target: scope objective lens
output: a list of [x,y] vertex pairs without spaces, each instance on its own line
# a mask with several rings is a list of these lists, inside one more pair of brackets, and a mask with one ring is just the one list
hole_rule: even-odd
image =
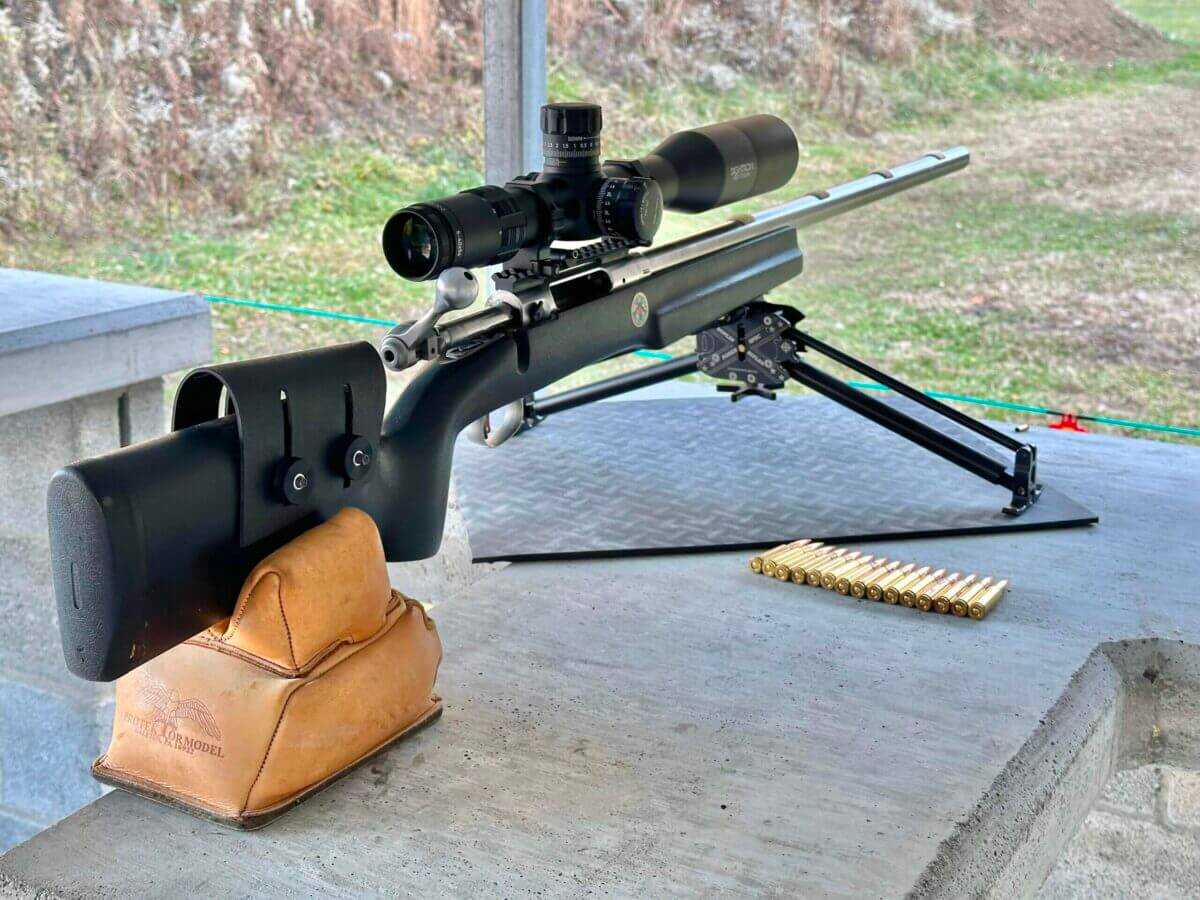
[[440,199],[407,207],[394,214],[383,229],[382,244],[387,263],[403,278],[419,281],[434,278],[449,267],[472,268],[506,261],[522,248],[542,239],[538,202],[530,191],[486,185]]

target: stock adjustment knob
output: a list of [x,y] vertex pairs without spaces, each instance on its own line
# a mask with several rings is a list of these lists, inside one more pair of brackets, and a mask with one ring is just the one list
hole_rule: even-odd
[[607,178],[601,185],[597,199],[595,218],[598,229],[604,235],[622,237],[642,246],[650,244],[660,225],[663,211],[663,198],[661,190],[656,182],[648,178]]
[[312,496],[313,484],[313,472],[311,467],[305,459],[294,457],[289,457],[280,461],[277,471],[277,487],[284,502],[289,505],[302,505]]
[[338,446],[338,452],[335,460],[344,477],[351,481],[360,480],[370,473],[374,455],[374,449],[370,441],[361,436],[351,434],[344,437]]

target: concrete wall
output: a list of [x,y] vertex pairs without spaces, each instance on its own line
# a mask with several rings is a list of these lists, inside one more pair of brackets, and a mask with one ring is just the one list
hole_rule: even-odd
[[192,295],[0,267],[0,683],[0,848],[7,847],[65,816],[102,793],[89,774],[90,763],[105,745],[111,724],[111,686],[82,682],[68,673],[63,662],[51,579],[45,498],[49,478],[60,466],[162,434],[165,426],[163,375],[207,361],[212,353],[209,305]]
[[106,742],[111,723],[111,685],[90,684],[70,677],[63,664],[50,570],[45,501],[46,486],[55,469],[72,461],[161,434],[164,422],[162,378],[155,378],[118,390],[110,390],[0,417],[0,621],[4,625],[0,653],[0,847],[8,847],[63,817],[102,792],[87,768]]

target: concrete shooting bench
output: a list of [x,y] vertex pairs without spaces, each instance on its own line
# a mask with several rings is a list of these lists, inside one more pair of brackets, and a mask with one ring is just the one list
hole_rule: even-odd
[[[439,685],[447,709],[440,723],[395,746],[261,831],[238,833],[120,791],[108,794],[0,858],[0,891],[47,896],[515,896],[528,894],[846,896],[1012,896],[1036,891],[1079,822],[1121,771],[1156,762],[1192,770],[1162,787],[1161,822],[1132,817],[1125,853],[1143,888],[1184,884],[1200,869],[1200,724],[1195,713],[1200,692],[1200,556],[1200,452],[1195,447],[1034,429],[1045,478],[1100,513],[1098,527],[872,543],[872,552],[1012,578],[1012,591],[985,621],[940,616],[790,585],[750,573],[745,552],[510,564],[432,610],[446,647]],[[1102,868],[1087,876],[1118,892],[1130,885]]]
[[0,848],[27,837],[101,793],[86,771],[90,761],[102,748],[111,723],[111,686],[88,685],[68,675],[63,664],[50,574],[45,499],[51,473],[69,462],[162,434],[166,422],[162,375],[210,361],[211,329],[208,305],[195,295],[10,269],[0,269],[0,613],[6,637],[0,649]]

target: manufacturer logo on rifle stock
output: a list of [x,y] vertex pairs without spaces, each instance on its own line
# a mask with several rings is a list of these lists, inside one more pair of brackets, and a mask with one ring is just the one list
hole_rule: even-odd
[[631,305],[630,312],[632,324],[636,327],[640,328],[645,325],[648,320],[649,314],[649,308],[648,299],[645,293],[639,291],[634,296]]
[[[184,698],[161,682],[146,676],[138,690],[138,699],[150,714],[146,717],[139,717],[127,712],[123,719],[141,736],[190,755],[201,753],[223,758],[222,734],[214,716],[205,703],[196,698]],[[198,734],[187,735],[181,732],[180,727]]]

